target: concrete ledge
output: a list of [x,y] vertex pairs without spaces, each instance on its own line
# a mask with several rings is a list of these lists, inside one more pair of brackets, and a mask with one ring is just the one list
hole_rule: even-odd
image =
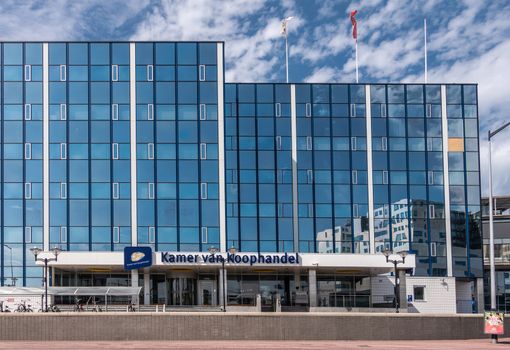
[[[86,313],[29,314],[0,314],[0,340],[96,340],[241,340],[403,340],[464,339],[483,338],[483,315],[434,315],[367,313],[241,313],[141,313]],[[510,336],[510,319],[506,319],[506,336]]]

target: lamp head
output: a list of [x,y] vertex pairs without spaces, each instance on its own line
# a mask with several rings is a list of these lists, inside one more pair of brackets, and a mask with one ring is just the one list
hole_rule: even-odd
[[212,246],[211,245],[208,249],[209,253],[214,255],[218,250],[216,247]]
[[35,257],[36,259],[37,257],[42,251],[42,249],[37,247],[32,247],[34,248],[30,248],[30,250]]
[[406,251],[402,251],[398,252],[398,254],[402,259],[403,262],[405,262],[405,259],[408,254],[408,252]]
[[391,254],[391,250],[387,249],[385,249],[382,253],[387,259]]
[[232,246],[229,248],[229,253],[231,254],[235,254],[237,251],[236,247]]
[[58,247],[54,247],[52,250],[52,251],[56,258],[62,251],[62,249]]

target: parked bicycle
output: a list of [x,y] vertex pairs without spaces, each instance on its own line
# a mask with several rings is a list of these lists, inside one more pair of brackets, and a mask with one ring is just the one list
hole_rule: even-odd
[[11,311],[7,305],[4,305],[4,303],[2,300],[0,303],[0,313],[10,313]]
[[136,312],[136,305],[134,304],[129,304],[128,306],[128,310],[126,311],[131,312]]
[[32,312],[34,311],[31,305],[26,303],[26,300],[22,300],[17,306],[15,312]]
[[83,307],[83,303],[81,303],[81,299],[77,298],[75,298],[75,304],[73,308],[73,311],[76,312],[83,312],[85,311]]
[[92,312],[101,312],[103,311],[99,305],[95,303],[97,302],[96,301],[95,297],[93,298],[92,299]]
[[[58,307],[58,306],[53,304],[49,306],[45,312],[61,312],[61,311]],[[39,312],[44,312],[44,309],[42,308],[37,311]]]

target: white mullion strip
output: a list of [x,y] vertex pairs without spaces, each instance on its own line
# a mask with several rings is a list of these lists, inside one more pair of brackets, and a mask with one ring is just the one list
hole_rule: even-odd
[[295,84],[290,85],[291,93],[291,143],[292,165],[292,191],[293,195],[292,199],[293,211],[293,231],[294,251],[299,251],[299,240],[298,217],[298,199],[297,166],[297,124],[296,101],[296,97]]
[[49,251],[49,217],[50,219],[49,210],[49,143],[49,64],[48,43],[43,43],[43,247],[45,251]]
[[442,124],[443,158],[444,189],[445,205],[445,215],[446,237],[447,263],[447,276],[453,276],[453,265],[452,248],[451,225],[450,199],[449,184],[449,173],[448,150],[448,124],[446,102],[446,86],[441,84],[441,112]]
[[223,43],[217,43],[217,78],[218,104],[217,102],[218,110],[218,160],[219,182],[219,211],[220,241],[220,251],[225,253],[227,248],[226,233],[226,201],[225,170],[225,157],[224,134],[224,78]]
[[138,246],[137,237],[137,163],[137,155],[136,150],[137,146],[136,139],[136,65],[135,61],[136,53],[136,48],[135,43],[131,42],[130,45],[130,157],[131,179],[131,241],[132,246]]
[[370,85],[365,85],[366,103],[365,110],[366,108],[366,131],[367,139],[366,137],[367,157],[368,193],[369,224],[370,250],[370,254],[375,254],[375,235],[374,212],[373,170],[372,157],[372,140],[371,117],[371,104]]

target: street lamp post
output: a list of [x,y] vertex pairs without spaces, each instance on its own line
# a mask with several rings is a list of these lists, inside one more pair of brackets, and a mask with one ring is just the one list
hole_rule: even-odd
[[45,297],[45,306],[43,312],[48,312],[48,263],[53,261],[57,261],[57,256],[61,253],[61,249],[57,247],[55,247],[51,250],[54,256],[54,258],[48,258],[46,257],[42,258],[38,258],[38,255],[44,251],[38,247],[34,247],[29,250],[33,253],[36,262],[39,261],[44,262],[44,275]]
[[11,286],[15,287],[16,283],[17,278],[14,278],[13,269],[13,256],[12,247],[6,244],[3,245],[10,250],[10,260],[11,278]]
[[398,276],[398,272],[397,265],[399,264],[403,264],[405,263],[405,259],[408,253],[405,251],[401,251],[396,254],[400,256],[401,260],[395,259],[389,259],[393,252],[387,249],[383,251],[383,255],[385,256],[386,260],[386,262],[391,262],[394,266],[395,281],[394,292],[395,307],[396,313],[399,313],[400,303],[400,282]]
[[[222,292],[222,306],[223,304],[222,311],[226,313],[226,289],[225,268],[225,258],[222,257],[224,256],[220,256],[221,258],[222,268],[221,272]],[[208,248],[209,253],[214,256],[218,251],[217,247],[212,246]],[[229,253],[231,254],[235,254],[236,250],[236,249],[233,245],[230,249],[229,247]]]
[[[496,303],[496,281],[494,249],[494,237],[493,214],[493,201],[492,178],[491,141],[494,136],[505,129],[506,127],[510,126],[510,121],[494,131],[488,131],[489,163],[489,244],[490,266],[490,277],[491,307],[491,311],[496,311],[497,306]],[[492,335],[492,342],[497,344],[497,335]]]

